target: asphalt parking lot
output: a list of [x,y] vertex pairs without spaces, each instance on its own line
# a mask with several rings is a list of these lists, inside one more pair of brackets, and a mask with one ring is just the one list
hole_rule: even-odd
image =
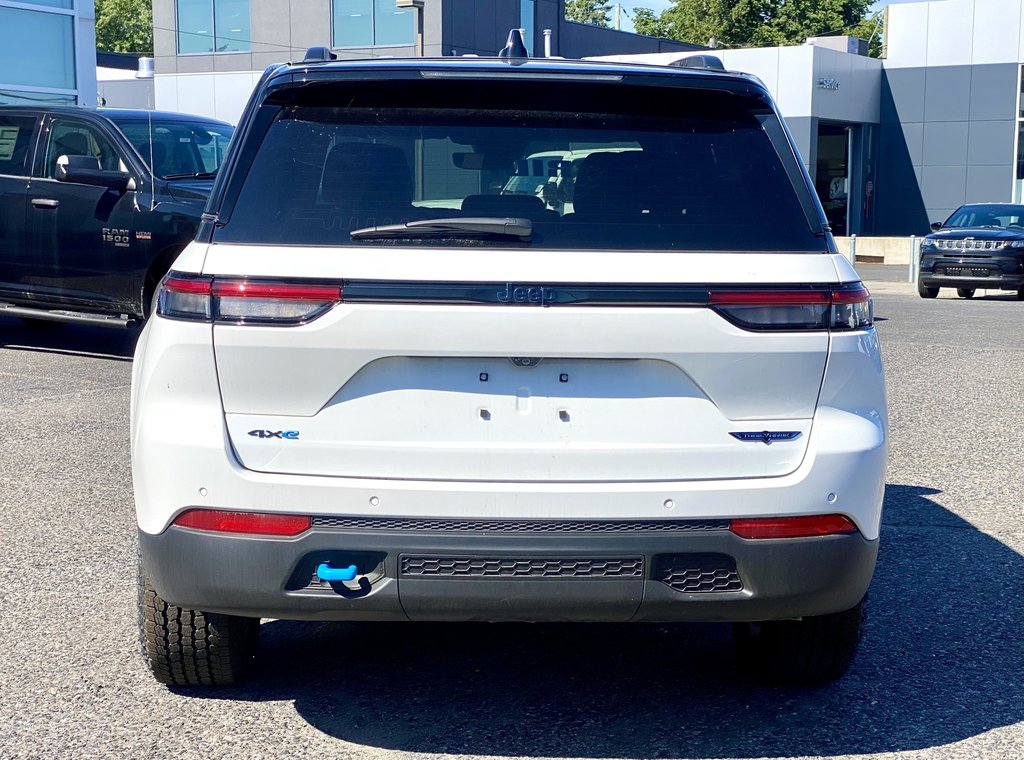
[[810,692],[766,687],[739,678],[733,667],[728,626],[596,626],[264,624],[262,668],[247,687],[194,695],[158,686],[143,669],[136,642],[134,517],[129,466],[128,403],[134,333],[73,326],[31,327],[0,318],[0,757],[360,757],[427,756],[780,758],[794,757],[1018,758],[1024,755],[1024,364],[1024,304],[1005,296],[923,301],[896,281],[873,287],[889,382],[892,443],[879,567],[871,590],[870,621],[860,655],[845,680]]

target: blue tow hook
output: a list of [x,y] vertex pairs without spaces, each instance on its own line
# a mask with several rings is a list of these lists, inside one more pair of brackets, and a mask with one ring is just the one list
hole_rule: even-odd
[[319,579],[326,582],[347,581],[351,581],[355,579],[357,574],[357,567],[354,565],[342,568],[331,567],[329,563],[320,563],[317,568],[316,573]]

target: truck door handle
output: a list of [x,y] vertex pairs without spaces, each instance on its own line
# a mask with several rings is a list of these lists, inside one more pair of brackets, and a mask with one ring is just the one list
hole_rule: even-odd
[[59,201],[55,199],[39,198],[34,198],[31,202],[34,207],[44,209],[55,209],[59,207]]

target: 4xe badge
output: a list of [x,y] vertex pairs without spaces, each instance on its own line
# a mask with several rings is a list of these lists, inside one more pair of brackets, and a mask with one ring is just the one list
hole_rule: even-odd
[[257,429],[248,432],[248,435],[262,439],[274,438],[292,440],[298,440],[300,435],[299,431],[292,430],[286,431],[276,431]]

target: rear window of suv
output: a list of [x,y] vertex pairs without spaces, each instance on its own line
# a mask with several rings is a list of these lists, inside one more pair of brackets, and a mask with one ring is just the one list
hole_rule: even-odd
[[413,96],[400,96],[411,88],[377,84],[371,96],[365,84],[338,85],[305,92],[287,104],[262,106],[257,122],[261,142],[236,190],[234,204],[224,210],[213,240],[220,242],[329,246],[370,245],[452,245],[452,239],[440,236],[395,240],[351,239],[354,229],[438,218],[528,218],[534,226],[529,241],[462,240],[459,244],[569,249],[823,251],[825,244],[815,228],[779,118],[762,100],[732,93],[607,85],[582,94],[576,83],[534,83],[530,89],[482,81],[469,91],[464,83],[418,82]]

